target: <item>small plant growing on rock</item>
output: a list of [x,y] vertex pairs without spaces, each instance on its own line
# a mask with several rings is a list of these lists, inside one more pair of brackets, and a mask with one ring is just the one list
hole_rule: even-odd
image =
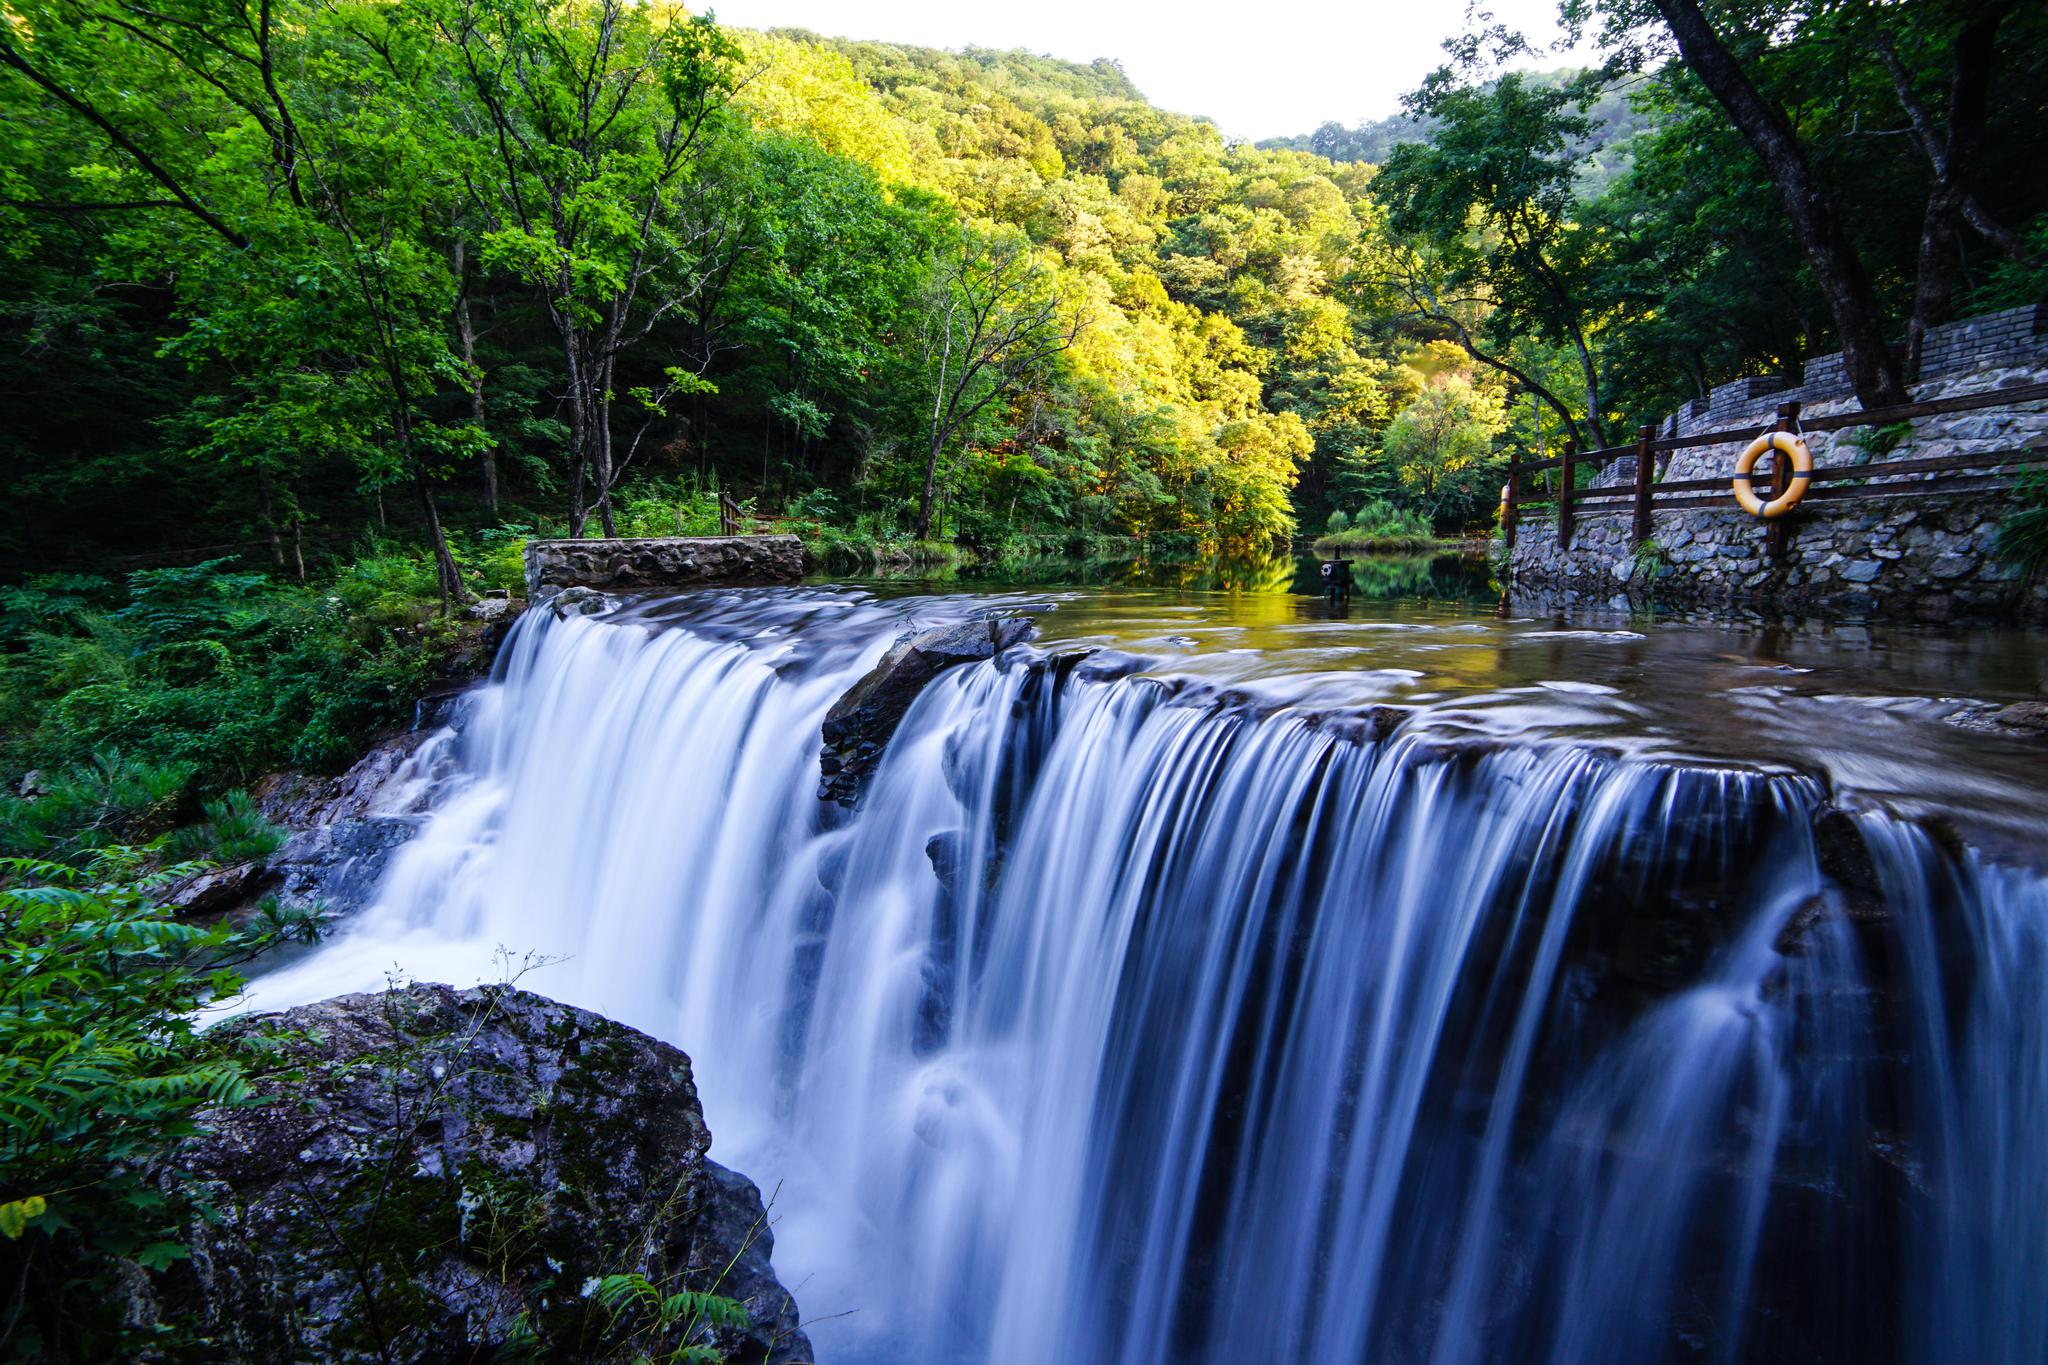
[[1631,578],[1651,582],[1661,575],[1668,561],[1665,547],[1653,537],[1635,544],[1631,556]]
[[595,1290],[596,1301],[612,1313],[615,1326],[630,1333],[630,1341],[639,1353],[637,1359],[660,1365],[722,1365],[724,1355],[706,1340],[712,1330],[746,1331],[751,1319],[743,1303],[711,1293],[685,1290],[665,1294],[641,1273],[605,1275]]
[[2015,481],[2015,498],[2017,505],[1999,524],[1996,547],[2000,557],[2020,567],[2030,580],[2048,566],[2048,470],[2034,469],[2023,472]]
[[1885,456],[1909,442],[1913,435],[1913,424],[1909,420],[1883,425],[1858,428],[1845,442],[1859,453],[1854,463],[1865,463]]

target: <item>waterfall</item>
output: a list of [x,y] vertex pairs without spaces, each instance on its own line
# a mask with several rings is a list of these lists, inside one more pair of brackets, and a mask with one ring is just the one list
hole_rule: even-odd
[[1481,742],[1421,717],[1393,728],[1131,671],[1127,660],[1023,649],[944,673],[916,700],[853,813],[817,800],[822,716],[901,631],[987,607],[987,599],[876,600],[840,591],[719,592],[597,619],[529,613],[456,725],[462,763],[376,897],[328,946],[257,983],[257,1008],[377,986],[389,972],[466,983],[501,975],[670,1039],[691,1053],[719,1156],[775,1191],[776,1260],[826,1361],[1113,1362],[1839,1360],[2048,1360],[2048,884],[1876,811],[1840,811],[1821,778],[1721,764],[1643,761],[1565,741]]

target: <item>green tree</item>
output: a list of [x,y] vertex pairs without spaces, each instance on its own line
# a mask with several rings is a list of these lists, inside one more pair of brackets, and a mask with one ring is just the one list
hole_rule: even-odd
[[1072,346],[1086,323],[1082,315],[1065,315],[1052,279],[1026,241],[1011,233],[984,233],[967,228],[937,252],[925,298],[923,347],[930,398],[924,469],[912,534],[919,541],[929,536],[942,456],[985,409],[1018,390],[1055,356]]
[[[1576,437],[1581,416],[1594,444],[1608,441],[1595,334],[1604,306],[1594,291],[1601,243],[1574,218],[1575,153],[1590,127],[1575,107],[1591,94],[1584,83],[1552,88],[1534,84],[1514,72],[1481,86],[1461,83],[1451,68],[1434,74],[1410,100],[1411,109],[1436,121],[1432,140],[1392,149],[1374,190],[1389,207],[1389,224],[1415,251],[1407,273],[1412,304],[1425,320],[1446,326],[1472,358],[1510,377],[1545,400]],[[1523,337],[1569,348],[1578,364],[1581,402],[1573,406],[1504,352]],[[1482,324],[1492,344],[1482,349],[1474,333]],[[1484,308],[1484,324],[1471,319],[1470,304]]]
[[612,491],[623,472],[613,424],[621,356],[688,303],[705,281],[700,269],[704,244],[719,235],[725,206],[693,196],[699,153],[736,85],[739,48],[706,16],[690,16],[675,4],[635,5],[616,0],[438,0],[427,11],[460,60],[487,150],[464,165],[475,178],[475,204],[492,226],[481,243],[484,261],[537,289],[560,342],[569,433],[570,533],[580,536],[592,511],[607,534],[613,534]]
[[1476,386],[1468,377],[1452,374],[1433,379],[1388,425],[1383,441],[1384,456],[1397,471],[1403,487],[1432,522],[1464,519],[1485,505],[1485,488],[1493,477],[1492,440],[1505,424],[1499,391]]

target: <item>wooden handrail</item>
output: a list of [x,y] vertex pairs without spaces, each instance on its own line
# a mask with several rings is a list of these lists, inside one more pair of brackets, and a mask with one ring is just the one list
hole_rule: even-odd
[[[1874,409],[1858,409],[1800,420],[1801,429],[1808,432],[1833,431],[1862,426],[1881,426],[1915,418],[2048,400],[2048,382],[1974,392]],[[1761,431],[1771,428],[1772,422],[1678,436],[1653,438],[1649,443],[1652,451],[1658,454],[1752,439]],[[1603,463],[1640,450],[1639,444],[1609,447],[1508,465],[1510,476],[1563,467],[1567,464]]]
[[[1909,475],[1976,471],[2048,463],[2048,438],[2038,443],[1996,451],[1835,466],[1817,466],[1810,477],[1814,483],[1850,480],[1901,477]],[[1655,496],[1696,492],[1727,492],[1730,480],[1726,475],[1700,479],[1653,483],[1651,487]],[[1634,486],[1617,484],[1574,489],[1570,496],[1578,502],[1626,499],[1635,496]],[[1549,504],[1557,495],[1548,493],[1517,497],[1517,505]]]

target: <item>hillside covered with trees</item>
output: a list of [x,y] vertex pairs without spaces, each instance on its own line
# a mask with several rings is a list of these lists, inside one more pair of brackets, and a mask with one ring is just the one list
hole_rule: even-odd
[[[551,0],[377,0],[356,4],[147,6],[136,0],[40,0],[16,10],[0,57],[4,158],[7,514],[0,549],[15,571],[223,550],[294,577],[350,555],[366,531],[429,543],[450,597],[493,536],[689,521],[712,485],[863,542],[905,537],[1013,551],[1116,537],[1171,553],[1243,549],[1379,498],[1451,527],[1484,515],[1488,477],[1407,466],[1382,440],[1390,422],[1431,385],[1472,384],[1485,443],[1605,439],[1720,380],[1838,345],[1826,290],[1741,134],[1686,64],[1619,36],[1604,70],[1523,77],[1510,36],[1475,32],[1408,102],[1419,141],[1316,136],[1309,151],[1228,145],[1210,123],[1152,108],[1116,66],[726,30],[676,8]],[[1800,132],[1887,326],[2027,295],[2037,284],[2039,192],[2019,170],[2039,150],[2040,16],[2014,8],[1999,20],[1964,172],[1944,149],[1963,10],[1817,15],[1747,63],[1750,77]],[[1937,164],[1969,183],[1952,211],[1928,203]],[[1957,218],[1934,250],[1920,238],[1928,214]]]

